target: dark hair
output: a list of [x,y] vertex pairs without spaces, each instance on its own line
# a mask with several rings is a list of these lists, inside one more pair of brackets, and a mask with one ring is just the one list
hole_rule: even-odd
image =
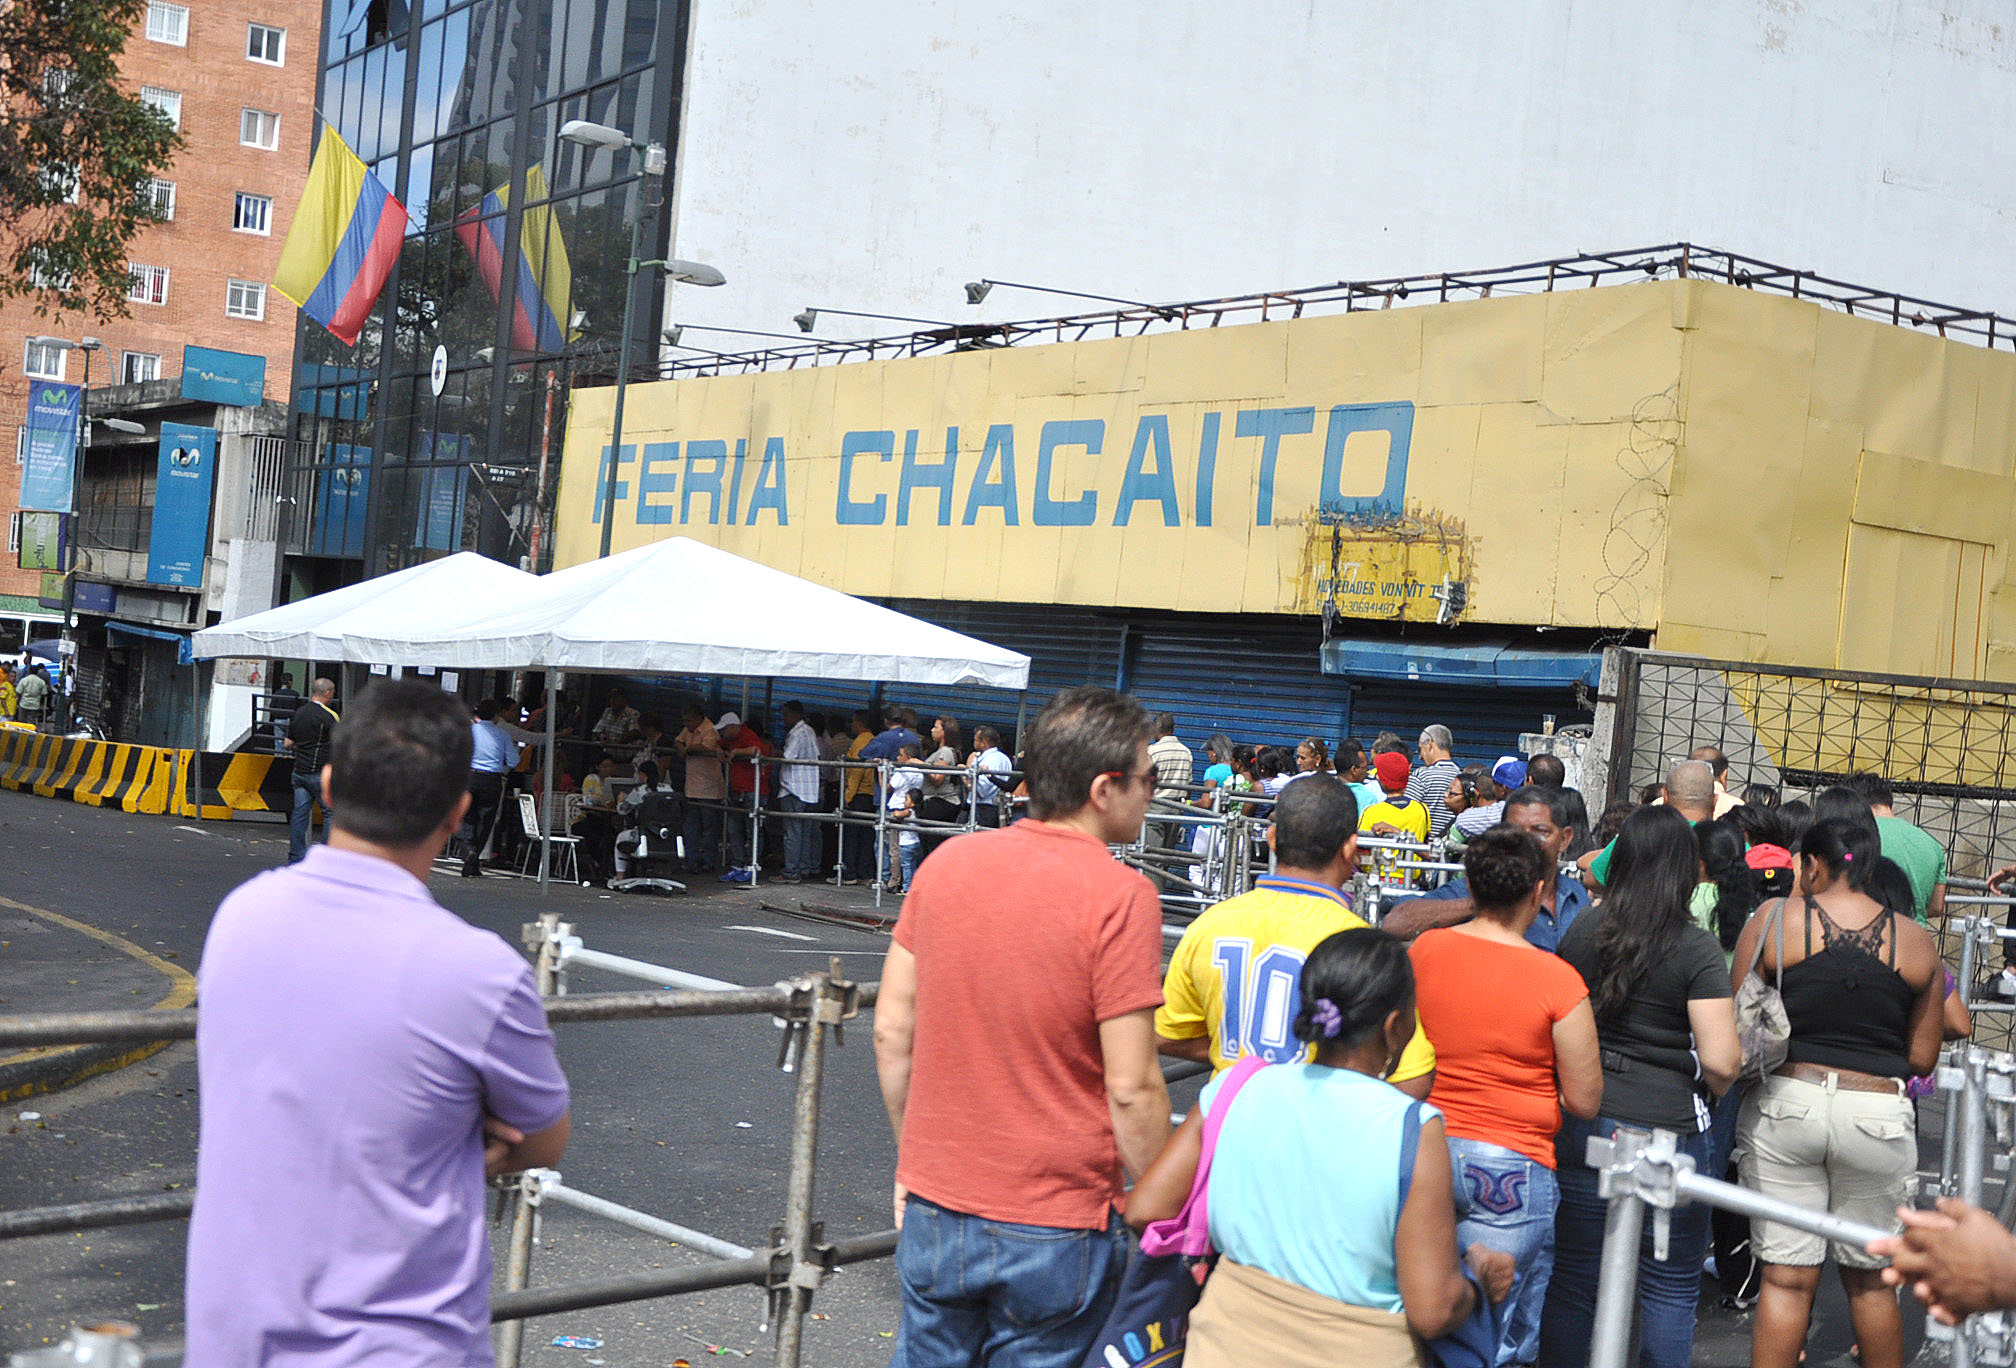
[[1669,954],[1684,929],[1690,925],[1689,900],[1698,880],[1698,854],[1689,822],[1676,809],[1664,805],[1642,807],[1625,818],[1612,851],[1602,920],[1593,938],[1594,966],[1591,999],[1597,1021],[1613,1020],[1628,1004],[1646,975]]
[[1723,820],[1733,823],[1740,829],[1749,845],[1772,845],[1786,847],[1785,824],[1779,812],[1772,808],[1746,801],[1732,808]]
[[1276,777],[1284,772],[1283,753],[1279,748],[1270,746],[1261,749],[1255,758],[1254,765],[1256,777],[1263,779]]
[[957,719],[949,714],[941,714],[934,720],[944,728],[945,736],[943,744],[957,750],[963,746],[963,734]]
[[1515,806],[1545,806],[1555,827],[1565,829],[1573,829],[1568,791],[1557,788],[1539,786],[1529,783],[1509,791],[1504,801],[1507,810]]
[[1089,802],[1093,781],[1103,773],[1134,773],[1141,745],[1149,740],[1149,720],[1139,703],[1129,696],[1098,686],[1077,686],[1063,690],[1039,714],[1027,738],[1024,766],[1027,778],[1030,816],[1041,819],[1077,811]]
[[1526,780],[1529,785],[1557,788],[1565,788],[1566,768],[1564,763],[1557,755],[1542,753],[1531,756],[1528,761]]
[[1311,774],[1285,787],[1273,808],[1274,849],[1278,865],[1304,869],[1319,869],[1328,864],[1357,831],[1359,816],[1357,799],[1347,784],[1328,775]]
[[493,720],[499,711],[497,700],[493,699],[483,699],[475,704],[474,713],[478,719],[486,721]]
[[708,721],[707,714],[700,702],[690,702],[683,706],[683,717],[688,721]]
[[1483,915],[1517,908],[1547,876],[1550,862],[1539,841],[1522,829],[1501,824],[1473,836],[1465,846],[1462,859],[1465,877],[1478,912]]
[[1001,738],[998,729],[990,724],[983,724],[976,728],[974,735],[975,744],[984,748],[998,746]]
[[419,845],[439,829],[468,787],[473,741],[467,710],[460,700],[429,681],[399,679],[376,683],[352,704],[333,732],[330,749],[332,822],[347,833],[379,844],[402,847]]
[[908,706],[900,706],[887,716],[897,724],[915,732],[918,722],[918,715],[914,709]]
[[1774,811],[1778,809],[1781,803],[1781,794],[1778,788],[1768,784],[1754,783],[1745,788],[1742,795],[1743,805],[1759,807]]
[[1868,800],[1862,793],[1845,785],[1835,785],[1823,790],[1814,798],[1812,806],[1815,824],[1831,820],[1844,820],[1863,825],[1880,842],[1880,832]]
[[1324,770],[1329,761],[1329,752],[1327,743],[1318,737],[1306,735],[1296,748],[1298,752],[1301,748],[1305,746],[1311,749],[1316,759],[1318,771]]
[[1894,807],[1894,791],[1889,781],[1881,775],[1870,771],[1862,771],[1850,774],[1842,784],[1858,793],[1872,806]]
[[1355,738],[1346,737],[1339,741],[1335,750],[1334,759],[1339,772],[1355,767],[1367,758],[1365,746]]
[[1849,818],[1818,817],[1800,838],[1799,855],[1817,860],[1836,878],[1845,878],[1851,890],[1866,893],[1877,861],[1881,857],[1880,838],[1874,829],[1873,819],[1866,826]]
[[1152,726],[1156,736],[1171,735],[1175,732],[1176,721],[1173,713],[1164,711],[1154,714],[1152,721]]
[[1917,906],[1916,894],[1904,869],[1892,859],[1880,856],[1874,860],[1864,891],[1884,908],[1910,914]]
[[1240,744],[1234,746],[1231,757],[1231,764],[1236,772],[1252,772],[1256,767],[1256,749],[1250,745]]
[[1662,783],[1655,782],[1645,785],[1640,792],[1639,801],[1640,806],[1651,806],[1661,803],[1664,796],[1664,787]]
[[1580,790],[1572,788],[1553,789],[1562,796],[1566,822],[1571,832],[1571,837],[1563,853],[1566,858],[1573,860],[1598,848],[1592,837],[1590,816],[1585,798]]
[[1624,822],[1631,814],[1639,809],[1639,805],[1627,799],[1609,804],[1591,830],[1591,839],[1599,849],[1614,841]]
[[[1311,950],[1303,967],[1300,984],[1300,1005],[1292,1024],[1297,1039],[1325,1046],[1351,1047],[1360,1044],[1381,1028],[1387,1017],[1406,1006],[1414,996],[1414,978],[1407,950],[1400,940],[1374,928],[1367,927],[1333,933]],[[1338,1028],[1326,1031],[1319,1002],[1331,1003],[1338,1013]]]
[[655,786],[659,778],[659,767],[652,761],[647,759],[638,762],[635,768],[636,777],[640,786],[647,789]]
[[1709,880],[1717,889],[1714,930],[1725,951],[1733,951],[1742,929],[1764,895],[1756,873],[1746,863],[1748,842],[1742,826],[1729,818],[1700,822],[1694,829],[1698,856]]
[[1813,808],[1804,800],[1795,799],[1781,803],[1777,811],[1784,840],[1782,844],[1789,850],[1796,850],[1805,832],[1815,819]]
[[649,712],[640,714],[639,725],[640,732],[655,729],[661,732],[665,729],[662,716],[656,712]]
[[788,700],[781,705],[780,712],[794,714],[802,718],[805,716],[805,709],[802,702],[795,700]]

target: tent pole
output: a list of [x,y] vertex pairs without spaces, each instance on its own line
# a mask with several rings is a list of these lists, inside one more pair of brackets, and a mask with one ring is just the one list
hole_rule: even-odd
[[1024,734],[1028,696],[1026,686],[1021,692],[1019,697],[1015,739],[1014,743],[1015,753],[1019,754],[1026,746]]
[[556,707],[555,671],[549,667],[545,672],[545,753],[543,759],[543,786],[538,805],[541,845],[539,883],[542,897],[549,893],[549,874],[551,854],[551,810],[555,795]]

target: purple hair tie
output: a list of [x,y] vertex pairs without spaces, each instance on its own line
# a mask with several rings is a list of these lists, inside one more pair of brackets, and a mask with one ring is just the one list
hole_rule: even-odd
[[1312,1007],[1311,1018],[1325,1039],[1337,1037],[1342,1032],[1343,1020],[1341,1011],[1335,1003],[1326,998],[1317,998]]

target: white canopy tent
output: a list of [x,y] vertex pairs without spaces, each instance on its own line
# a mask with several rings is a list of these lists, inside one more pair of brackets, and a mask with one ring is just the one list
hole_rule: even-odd
[[916,684],[976,684],[1005,689],[1027,688],[1030,658],[687,538],[673,538],[541,577],[525,593],[414,648],[412,663],[479,669],[543,667],[575,672],[834,678]]
[[[686,538],[673,538],[544,576],[533,576],[472,553],[462,553],[200,631],[193,638],[194,655],[286,657],[385,665],[547,671],[544,789],[554,792],[553,672],[831,678],[913,684],[974,685],[1026,690],[1030,658]],[[541,882],[547,882],[551,854],[542,803]]]
[[521,599],[540,583],[537,577],[475,553],[463,552],[200,630],[193,635],[192,650],[197,658],[254,657],[394,665],[425,664],[408,654],[422,644],[438,640],[445,624],[464,619],[473,606]]

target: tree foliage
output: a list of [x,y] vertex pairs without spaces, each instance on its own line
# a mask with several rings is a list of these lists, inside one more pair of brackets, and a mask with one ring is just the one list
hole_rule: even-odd
[[148,187],[168,166],[184,140],[168,119],[123,83],[118,64],[131,32],[146,18],[147,0],[0,0],[0,262],[0,299],[32,294],[38,314],[85,312],[102,319],[128,314],[128,245],[141,229],[160,220]]

